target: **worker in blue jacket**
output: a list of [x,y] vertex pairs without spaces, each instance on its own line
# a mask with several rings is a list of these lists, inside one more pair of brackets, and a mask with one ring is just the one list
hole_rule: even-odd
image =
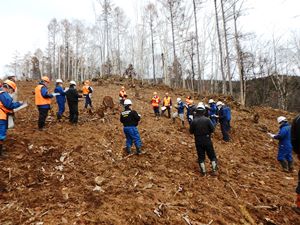
[[182,102],[181,98],[177,98],[177,105],[175,105],[175,107],[177,110],[177,112],[173,113],[172,119],[173,117],[173,123],[175,123],[175,120],[178,116],[180,119],[183,127],[184,125],[184,107],[185,107],[183,102]]
[[279,132],[276,135],[271,133],[268,133],[271,137],[277,140],[279,140],[278,149],[278,154],[277,159],[280,163],[282,167],[285,172],[292,172],[293,170],[292,146],[291,139],[291,127],[288,122],[286,118],[286,117],[281,116],[277,118],[277,121],[280,126]]
[[3,143],[6,138],[6,134],[8,125],[8,115],[9,113],[13,113],[13,109],[20,107],[23,103],[24,102],[14,102],[12,97],[9,95],[12,94],[16,89],[16,85],[13,81],[7,80],[3,83],[2,89],[1,87],[0,90],[0,157],[4,155],[3,152]]
[[223,136],[223,140],[226,142],[229,142],[230,138],[229,136],[230,126],[231,116],[231,112],[230,108],[223,103],[224,102],[218,101],[216,104],[216,105],[218,109],[218,114],[219,120],[221,127],[221,131]]
[[210,108],[209,113],[209,117],[211,120],[214,126],[218,125],[217,124],[217,120],[218,114],[217,116],[218,111],[215,101],[213,99],[209,99],[209,103],[208,101]]
[[57,119],[60,121],[65,110],[66,96],[65,92],[63,88],[63,81],[61,79],[57,79],[56,82],[56,86],[54,92],[58,94],[56,97],[56,101],[58,105]]

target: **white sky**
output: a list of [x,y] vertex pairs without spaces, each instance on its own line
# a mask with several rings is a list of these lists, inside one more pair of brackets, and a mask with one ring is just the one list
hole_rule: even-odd
[[[0,26],[1,30],[0,41],[0,76],[7,72],[4,66],[12,61],[13,54],[17,50],[22,56],[29,51],[33,52],[38,48],[45,49],[47,41],[47,25],[53,17],[59,20],[66,18],[70,20],[77,19],[92,23],[94,20],[94,14],[93,3],[96,0],[0,0]],[[243,30],[256,32],[258,36],[267,35],[274,33],[289,33],[293,30],[300,30],[300,0],[247,0],[250,9],[247,16],[243,18]],[[128,17],[132,18],[136,18],[136,10],[147,0],[113,0],[114,4],[124,9]]]

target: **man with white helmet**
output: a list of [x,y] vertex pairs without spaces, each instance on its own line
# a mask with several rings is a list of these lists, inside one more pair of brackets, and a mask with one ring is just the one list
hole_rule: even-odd
[[195,143],[198,157],[198,161],[200,169],[202,175],[206,175],[205,159],[205,155],[206,153],[211,162],[212,172],[213,175],[216,175],[217,167],[217,159],[211,139],[211,135],[214,131],[214,127],[211,121],[211,120],[204,116],[205,112],[205,106],[204,104],[200,102],[197,107],[196,110],[196,114],[194,119],[191,124],[190,129],[190,133],[195,135]]
[[273,138],[279,140],[278,149],[278,154],[277,159],[280,163],[284,172],[292,172],[293,170],[292,146],[291,141],[291,127],[288,122],[286,118],[287,117],[281,116],[277,118],[277,121],[279,125],[279,131],[276,135],[271,133],[267,133]]
[[218,116],[221,127],[221,131],[223,136],[223,140],[226,142],[229,142],[230,138],[229,136],[230,126],[231,116],[231,112],[230,108],[223,103],[224,102],[218,101],[216,104],[216,105],[218,109]]
[[212,122],[215,127],[217,124],[217,107],[215,101],[213,99],[209,99],[209,101],[208,101],[210,109],[208,115]]
[[172,117],[173,119],[173,123],[175,123],[175,120],[178,116],[180,119],[183,127],[184,125],[184,104],[181,99],[182,98],[177,98],[177,105],[175,107],[177,110],[178,111],[174,113]]
[[73,124],[77,124],[78,120],[78,114],[79,116],[78,110],[78,106],[79,98],[82,98],[82,95],[79,95],[77,90],[76,87],[76,82],[74,81],[70,81],[70,85],[69,89],[66,92],[66,96],[68,104],[69,110],[69,121]]
[[142,144],[139,132],[137,128],[138,124],[140,120],[140,116],[136,111],[131,109],[132,102],[129,98],[124,101],[124,110],[121,114],[120,116],[120,120],[124,127],[123,130],[126,137],[126,152],[131,155],[131,148],[133,143],[135,144],[136,148],[136,154],[138,155],[142,153],[141,148]]
[[54,92],[55,93],[57,93],[56,97],[56,101],[58,106],[57,119],[60,121],[65,110],[65,103],[66,101],[65,92],[63,88],[63,81],[61,79],[57,79],[56,82],[56,86]]

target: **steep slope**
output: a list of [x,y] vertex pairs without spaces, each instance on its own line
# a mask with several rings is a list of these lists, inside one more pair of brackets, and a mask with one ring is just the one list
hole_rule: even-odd
[[[134,108],[143,116],[139,126],[145,154],[139,156],[133,155],[129,157],[124,154],[125,140],[119,120],[119,113],[108,112],[104,119],[81,111],[79,124],[75,126],[70,125],[67,120],[61,123],[56,122],[53,112],[48,125],[48,130],[41,132],[36,130],[37,122],[37,111],[34,106],[31,92],[35,84],[30,82],[19,83],[19,99],[27,99],[30,105],[27,109],[17,114],[15,129],[9,131],[6,143],[8,157],[0,162],[0,224],[288,224],[299,224],[299,217],[291,209],[295,198],[296,172],[290,174],[282,172],[276,160],[277,144],[266,135],[266,130],[277,132],[276,117],[283,114],[291,118],[295,115],[268,108],[241,109],[231,101],[233,117],[232,126],[232,140],[229,144],[221,141],[220,127],[216,130],[213,139],[219,162],[220,169],[217,177],[200,177],[193,137],[188,133],[188,126],[181,128],[178,120],[176,125],[166,118],[155,121],[149,101],[154,90],[162,97],[166,89],[174,99],[179,96],[184,98],[186,93],[181,90],[173,91],[165,87],[146,87],[128,90],[129,96],[134,101]],[[111,81],[96,85],[93,100],[97,109],[101,104],[102,98],[107,95],[112,96],[116,102],[121,83]],[[253,123],[253,117],[256,112],[260,117],[259,123]],[[83,108],[82,101],[79,108]],[[52,111],[56,112],[56,105]]]

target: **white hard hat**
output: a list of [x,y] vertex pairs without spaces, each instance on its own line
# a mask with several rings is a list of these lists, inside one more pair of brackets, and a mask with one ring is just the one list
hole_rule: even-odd
[[181,98],[177,98],[177,103],[181,102]]
[[281,116],[277,118],[277,121],[279,124],[285,121],[287,121],[287,118],[283,116]]
[[216,106],[220,106],[224,105],[223,102],[219,101],[216,103]]
[[58,79],[57,78],[56,83],[62,83],[64,82],[60,79]]
[[124,101],[124,105],[132,105],[132,101],[129,99],[127,99]]
[[210,104],[216,102],[212,99],[209,99],[208,103]]
[[197,110],[205,110],[205,105],[200,103],[197,105],[196,111]]
[[76,82],[72,80],[71,82],[70,80],[70,85],[76,85]]

